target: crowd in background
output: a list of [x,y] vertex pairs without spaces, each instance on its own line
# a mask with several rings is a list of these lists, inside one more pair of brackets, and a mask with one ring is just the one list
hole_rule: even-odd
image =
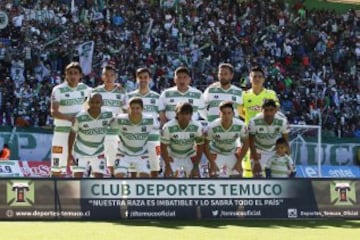
[[258,0],[245,1],[189,0],[172,1],[168,0],[159,1],[87,0],[61,0],[57,1],[43,0],[2,0],[0,4],[0,9],[7,14],[9,22],[0,32],[0,125],[34,126],[47,127],[52,125],[52,119],[50,115],[50,94],[53,86],[63,81],[64,66],[71,61],[79,58],[77,48],[81,43],[91,40],[95,41],[95,46],[92,72],[82,80],[92,87],[100,84],[101,67],[109,61],[117,65],[120,81],[129,91],[136,87],[134,74],[137,67],[144,66],[150,68],[153,74],[153,89],[159,92],[165,88],[172,86],[175,67],[187,65],[192,71],[192,85],[203,90],[216,79],[217,67],[219,63],[228,62],[234,65],[236,71],[233,83],[245,89],[249,87],[249,69],[254,65],[261,65],[266,73],[266,87],[276,90],[280,100],[282,110],[292,124],[322,124],[325,136],[350,137],[360,137],[360,20],[353,9],[341,15],[328,10],[307,10],[300,0],[293,5],[286,4],[283,0],[262,1]]

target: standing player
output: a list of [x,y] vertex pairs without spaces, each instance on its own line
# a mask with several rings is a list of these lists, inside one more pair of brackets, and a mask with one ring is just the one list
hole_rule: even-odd
[[143,102],[141,98],[136,97],[129,100],[128,114],[118,114],[118,115],[111,124],[111,128],[115,129],[118,131],[120,139],[120,143],[118,147],[118,155],[115,161],[114,170],[115,177],[119,178],[123,178],[127,176],[127,173],[137,173],[133,177],[137,176],[142,177],[149,177],[150,175],[149,156],[147,143],[160,135],[154,124],[154,118],[150,115],[143,115]]
[[275,152],[275,144],[277,139],[282,137],[288,142],[288,134],[289,130],[288,126],[287,119],[282,116],[276,114],[277,110],[277,106],[275,101],[271,99],[266,99],[262,106],[262,113],[258,114],[254,118],[250,119],[249,126],[250,154],[251,154],[254,166],[254,175],[258,177],[263,176],[263,172],[265,165],[267,161]]
[[182,102],[188,102],[193,106],[194,112],[193,116],[193,120],[199,120],[199,113],[205,119],[205,114],[204,112],[205,108],[204,103],[204,99],[201,91],[189,85],[191,81],[190,72],[187,67],[180,67],[175,70],[174,83],[175,81],[176,86],[166,89],[161,93],[159,101],[159,112],[161,127],[168,121],[174,119],[176,115],[175,108],[176,104]]
[[231,84],[234,74],[233,66],[228,63],[221,63],[218,68],[218,77],[219,81],[212,84],[204,91],[205,110],[207,108],[207,121],[211,122],[219,117],[219,104],[224,101],[232,101],[234,105],[235,113],[234,111],[234,115],[237,119],[239,115],[237,110],[239,105],[242,105],[242,90],[239,88]]
[[[220,113],[220,118],[215,119],[214,121],[210,123],[206,135],[205,152],[210,164],[210,177],[220,176],[221,177],[229,177],[232,175],[238,175],[242,176],[242,161],[248,150],[249,146],[249,140],[247,127],[242,120],[234,117],[234,111],[233,102],[229,101],[224,101],[219,105]],[[239,138],[242,143],[240,154],[237,153],[238,143]],[[221,172],[218,174],[218,169]]]
[[199,165],[203,151],[204,146],[204,141],[202,133],[202,127],[200,123],[192,120],[193,108],[191,104],[186,102],[181,102],[175,107],[176,117],[165,124],[161,132],[161,153],[165,163],[165,177],[176,177],[180,178],[185,177],[200,177],[199,169]]
[[[245,124],[249,124],[250,119],[254,117],[261,112],[261,107],[265,99],[272,99],[278,104],[279,102],[276,93],[272,90],[266,89],[264,86],[265,78],[264,71],[260,67],[256,66],[250,70],[250,76],[251,88],[243,93],[242,98],[242,104],[240,104],[238,110],[241,117],[245,120]],[[251,163],[249,157],[246,157],[243,162],[244,173],[244,177],[252,177]]]
[[86,171],[87,165],[90,165],[93,176],[101,179],[106,172],[105,165],[106,167],[105,158],[105,149],[104,142],[107,130],[113,117],[113,115],[111,111],[107,109],[102,109],[102,96],[97,93],[93,93],[89,100],[89,110],[84,110],[77,114],[68,140],[68,165],[69,167],[74,163],[72,170],[75,177],[83,177],[83,173]]
[[[139,97],[142,99],[144,107],[143,114],[147,115],[151,115],[154,119],[154,127],[159,128],[158,116],[159,94],[153,91],[151,91],[149,85],[151,81],[151,73],[149,69],[145,68],[139,68],[136,72],[136,77],[139,88],[132,92],[128,93],[128,98]],[[155,141],[149,141],[148,144],[149,150],[148,148],[149,153],[151,173],[151,177],[157,178],[160,170],[160,145],[159,136],[153,140]]]
[[52,176],[56,177],[60,177],[67,171],[68,151],[68,139],[72,124],[75,120],[75,116],[83,109],[83,105],[91,91],[91,88],[80,82],[82,75],[82,70],[80,64],[77,62],[72,62],[65,68],[65,81],[53,88],[51,98],[51,114],[53,117],[55,126],[52,144],[51,169]]
[[[117,74],[115,66],[111,65],[105,65],[102,71],[102,79],[104,84],[97,87],[93,90],[94,93],[98,93],[102,96],[103,102],[103,106],[113,112],[114,117],[115,116],[126,111],[126,104],[127,100],[125,92],[118,86],[115,82],[117,78]],[[112,176],[113,174],[113,168],[117,152],[117,148],[119,141],[118,132],[109,128],[108,133],[105,138],[105,153],[107,161],[107,166],[109,169]]]

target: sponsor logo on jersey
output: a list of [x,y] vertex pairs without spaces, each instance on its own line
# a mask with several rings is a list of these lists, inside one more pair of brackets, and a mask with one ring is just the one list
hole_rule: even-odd
[[53,146],[52,149],[52,153],[57,154],[62,154],[63,152],[63,147],[61,146]]

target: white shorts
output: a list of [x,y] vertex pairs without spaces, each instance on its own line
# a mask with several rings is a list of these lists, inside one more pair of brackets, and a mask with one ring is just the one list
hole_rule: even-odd
[[237,161],[235,154],[225,155],[216,153],[216,158],[215,162],[219,170],[220,171],[216,174],[220,177],[223,178],[227,178],[231,176],[232,175],[238,175],[239,173],[233,169]]
[[153,171],[160,171],[160,141],[150,141],[147,143],[148,147],[149,156],[150,170]]
[[105,148],[105,154],[107,162],[106,163],[108,167],[113,167],[116,159],[117,151],[118,146],[120,142],[118,135],[112,135],[110,134],[105,136],[104,146]]
[[190,175],[193,168],[193,155],[192,157],[184,158],[173,158],[174,161],[170,163],[171,168],[173,172],[174,176],[176,176],[179,178],[188,178]]
[[127,156],[123,154],[117,154],[117,159],[115,160],[114,169],[114,174],[123,173],[127,174],[129,172],[133,172],[150,174],[150,168],[149,157],[148,153],[145,154],[137,156]]
[[91,168],[91,172],[94,173],[106,174],[107,173],[106,168],[106,162],[105,155],[101,154],[97,156],[85,156],[74,153],[74,158],[77,163],[77,165],[76,166],[72,166],[72,172],[81,172],[83,173],[87,171],[90,166]]
[[264,169],[269,158],[271,158],[275,153],[275,151],[269,151],[271,152],[267,151],[257,150],[257,153],[261,154],[260,155],[260,159],[259,161],[262,168],[264,171]]
[[58,172],[65,173],[66,171],[68,155],[68,141],[70,129],[70,126],[69,128],[69,132],[64,132],[54,131],[52,142],[51,157],[51,171],[54,172]]

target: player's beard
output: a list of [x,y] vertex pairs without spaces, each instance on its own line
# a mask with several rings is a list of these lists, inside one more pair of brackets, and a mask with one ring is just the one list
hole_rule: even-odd
[[220,84],[222,87],[229,86],[231,83],[231,81],[226,79],[220,79]]

